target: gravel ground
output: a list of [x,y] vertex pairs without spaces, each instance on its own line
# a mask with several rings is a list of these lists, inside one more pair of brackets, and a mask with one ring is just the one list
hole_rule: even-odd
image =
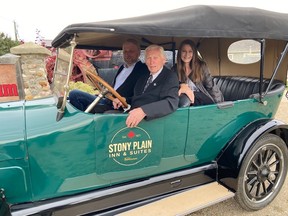
[[[261,210],[257,211],[250,212],[242,209],[234,199],[234,198],[227,200],[209,207],[196,212],[189,215],[190,216],[218,216],[222,215],[227,216],[235,216],[233,215],[242,216],[280,216],[288,216],[288,177],[287,177],[283,187],[277,196],[270,205]],[[277,112],[275,118],[283,121],[288,123],[288,100],[283,96],[281,103]]]

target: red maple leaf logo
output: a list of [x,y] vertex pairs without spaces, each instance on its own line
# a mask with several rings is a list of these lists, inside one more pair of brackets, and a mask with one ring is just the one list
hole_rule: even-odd
[[135,135],[136,134],[132,131],[130,131],[127,135],[128,138],[133,138]]

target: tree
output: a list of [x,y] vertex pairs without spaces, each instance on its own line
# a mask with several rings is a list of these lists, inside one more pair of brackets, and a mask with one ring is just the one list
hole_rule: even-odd
[[11,39],[11,38],[4,34],[5,33],[0,32],[0,56],[6,54],[6,53],[10,53],[10,48],[14,47],[15,46],[20,45],[20,42],[19,41],[15,41]]

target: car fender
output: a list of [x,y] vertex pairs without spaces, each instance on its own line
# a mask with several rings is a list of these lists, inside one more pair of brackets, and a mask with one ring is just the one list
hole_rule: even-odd
[[231,189],[235,191],[236,189],[237,180],[242,163],[244,158],[251,148],[255,142],[261,138],[264,135],[268,133],[272,133],[277,135],[281,137],[287,145],[288,139],[288,126],[284,123],[278,120],[270,119],[261,119],[251,123],[245,127],[232,139],[218,156],[216,160],[218,165],[218,181],[222,184]]

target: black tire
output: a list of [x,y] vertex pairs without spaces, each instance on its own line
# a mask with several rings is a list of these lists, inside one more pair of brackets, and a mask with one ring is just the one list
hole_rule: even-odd
[[266,134],[257,141],[245,156],[239,174],[237,185],[237,189],[235,197],[240,206],[249,211],[255,211],[263,208],[273,201],[281,189],[286,178],[287,173],[288,153],[286,144],[280,137],[273,134]]

